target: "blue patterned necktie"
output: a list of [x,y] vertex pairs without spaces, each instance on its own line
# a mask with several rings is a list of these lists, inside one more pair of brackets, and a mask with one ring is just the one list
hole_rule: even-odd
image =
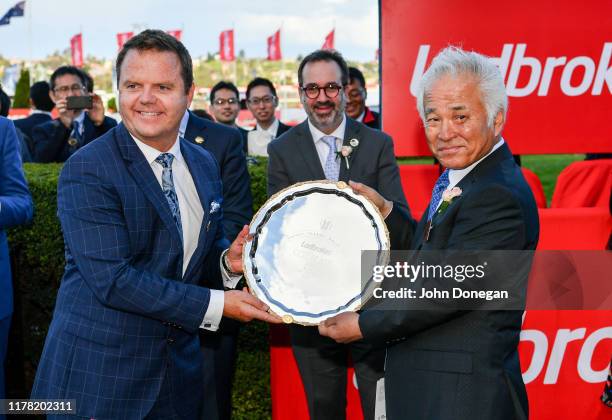
[[339,164],[337,157],[336,142],[336,138],[333,136],[325,136],[320,139],[329,147],[329,152],[325,163],[324,170],[325,175],[327,180],[338,181],[340,169]]
[[433,189],[432,196],[428,213],[428,221],[431,221],[436,210],[439,202],[442,197],[443,193],[449,185],[449,173],[447,168],[440,176],[436,182]]
[[162,178],[162,190],[167,200],[173,217],[178,228],[179,233],[182,240],[182,228],[180,211],[178,198],[174,187],[172,169],[172,164],[174,157],[171,153],[162,153],[154,160],[163,167]]

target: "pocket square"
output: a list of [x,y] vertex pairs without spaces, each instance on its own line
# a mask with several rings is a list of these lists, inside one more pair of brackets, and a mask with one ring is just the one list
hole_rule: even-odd
[[221,206],[220,206],[219,202],[216,201],[212,201],[210,205],[210,214],[216,213],[216,212],[220,210]]

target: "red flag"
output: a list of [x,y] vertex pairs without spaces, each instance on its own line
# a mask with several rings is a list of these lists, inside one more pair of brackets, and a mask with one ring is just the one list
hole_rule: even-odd
[[181,40],[182,32],[182,30],[168,30],[167,33],[174,37],[179,41]]
[[219,46],[220,60],[223,61],[232,61],[235,59],[234,48],[234,30],[226,30],[221,32],[219,39],[220,39],[220,48]]
[[267,59],[271,61],[277,61],[282,59],[282,56],[280,42],[280,28],[274,34],[267,38],[267,49],[268,55]]
[[134,32],[126,32],[122,33],[118,33],[116,34],[117,40],[118,49],[121,50],[123,46],[128,40],[134,36]]
[[334,28],[325,38],[325,40],[323,45],[320,49],[329,50],[333,50],[334,48],[334,34],[335,30]]
[[82,38],[82,34],[80,33],[71,38],[70,41],[71,49],[72,65],[78,67],[83,67],[83,57]]

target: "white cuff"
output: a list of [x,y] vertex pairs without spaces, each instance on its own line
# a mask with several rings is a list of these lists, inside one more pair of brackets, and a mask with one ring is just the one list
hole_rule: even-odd
[[242,274],[233,274],[226,270],[223,261],[226,256],[228,249],[222,252],[220,260],[220,266],[223,283],[224,287],[230,289],[234,289],[242,277]]
[[223,314],[224,302],[224,293],[223,291],[211,289],[210,292],[210,297],[208,307],[204,316],[204,318],[199,328],[212,331],[217,331]]

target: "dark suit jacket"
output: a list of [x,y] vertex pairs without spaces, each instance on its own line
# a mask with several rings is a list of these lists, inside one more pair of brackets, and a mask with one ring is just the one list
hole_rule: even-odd
[[34,145],[34,153],[33,160],[36,162],[63,162],[79,148],[104,134],[109,130],[117,125],[117,121],[109,117],[105,117],[103,122],[100,126],[96,127],[86,113],[84,118],[83,139],[85,143],[71,148],[67,143],[71,130],[66,128],[58,119],[44,123],[33,128],[32,133],[32,138]]
[[[385,133],[370,128],[347,117],[344,145],[348,145],[351,138],[359,139],[359,144],[351,153],[349,169],[341,161],[339,180],[347,182],[351,180],[363,183],[375,189],[384,197],[394,203],[393,211],[385,220],[390,229],[392,248],[398,248],[401,243],[409,243],[412,238],[413,226],[405,221],[411,219],[407,203],[402,188],[394,152],[392,139]],[[268,195],[270,196],[282,189],[299,182],[325,179],[325,175],[322,167],[306,120],[271,142],[268,147],[269,160],[268,165]]]
[[[63,166],[58,185],[58,211],[66,246],[66,265],[32,393],[35,399],[65,398],[79,400],[76,408],[78,417],[106,419],[144,418],[158,399],[172,405],[180,418],[198,418],[203,388],[198,331],[209,303],[210,290],[204,286],[220,287],[212,279],[219,279],[219,256],[228,245],[222,226],[222,211],[213,211],[212,202],[222,202],[222,187],[217,163],[207,151],[184,140],[180,142],[181,151],[193,178],[204,213],[197,247],[183,276],[183,247],[180,235],[163,192],[149,164],[122,123],[97,140],[80,149]],[[170,396],[158,394],[163,380],[174,393]]]
[[381,129],[380,117],[379,113],[375,112],[371,110],[367,107],[365,107],[365,112],[364,117],[362,123],[372,128],[379,129]]
[[248,136],[249,130],[247,130],[241,127],[237,127],[241,135],[243,144],[243,151],[245,156],[249,155],[248,154]]
[[[242,138],[236,129],[198,117],[190,112],[188,123],[185,133],[185,138],[191,142],[201,146],[213,155],[219,164],[223,186],[223,209],[224,217],[223,221],[225,233],[230,242],[234,240],[244,225],[250,223],[253,214],[252,197],[250,186],[250,179],[247,168],[245,156],[242,151]],[[195,138],[199,136],[205,140],[201,143],[195,142]]]
[[[407,412],[414,419],[526,419],[527,397],[519,365],[517,348],[521,326],[522,311],[466,311],[438,310],[417,311],[367,310],[360,315],[359,324],[366,341],[388,344],[385,374],[387,417],[392,420],[405,418]],[[423,217],[417,228],[412,248],[424,250],[534,250],[537,244],[539,229],[537,208],[532,194],[508,147],[504,144],[475,167],[458,185],[463,191],[442,214],[434,216],[429,241],[424,241],[423,234],[427,218]]]
[[12,280],[6,229],[10,227],[25,223],[32,218],[33,210],[32,200],[28,189],[21,164],[20,147],[16,132],[11,121],[0,116],[0,320],[12,314]]
[[280,137],[283,134],[291,129],[292,127],[283,123],[279,120],[279,124],[276,135],[276,138]]
[[15,126],[21,130],[25,134],[30,137],[32,137],[32,132],[33,128],[44,123],[51,121],[52,119],[51,115],[40,113],[34,113],[25,118],[19,119],[14,121]]

